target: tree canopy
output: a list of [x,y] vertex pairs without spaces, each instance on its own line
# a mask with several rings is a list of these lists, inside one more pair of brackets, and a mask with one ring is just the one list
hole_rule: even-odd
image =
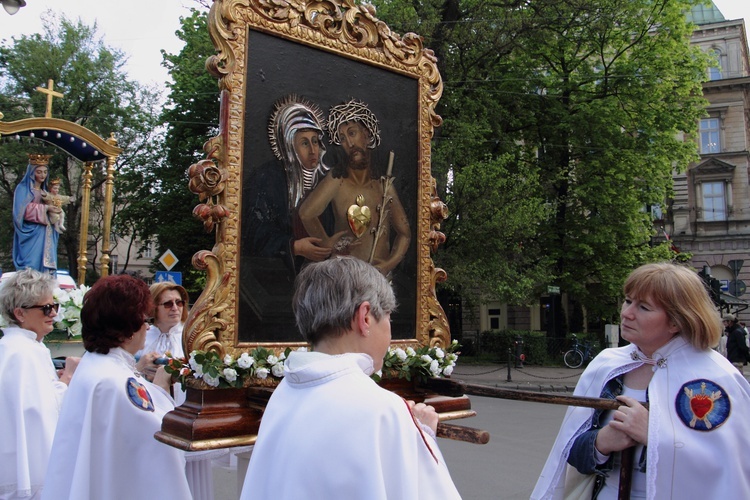
[[[56,90],[65,95],[53,101],[52,116],[78,123],[105,138],[113,134],[124,151],[118,159],[116,183],[130,176],[142,176],[145,155],[151,148],[157,121],[158,92],[129,79],[123,69],[125,54],[109,46],[98,36],[96,24],[90,25],[48,12],[44,18],[44,32],[3,41],[0,47],[0,107],[6,121],[43,116],[46,106],[46,97],[34,89],[52,79]],[[0,187],[7,196],[0,197],[0,215],[5,223],[0,230],[0,245],[9,250],[12,244],[11,208],[15,186],[26,170],[26,152],[41,152],[54,155],[50,163],[50,177],[61,177],[64,192],[78,197],[77,201],[65,207],[67,231],[61,235],[59,247],[59,268],[67,266],[75,277],[80,215],[81,165],[52,146],[39,141],[31,145],[6,138],[0,151]],[[115,210],[126,208],[130,199],[128,189],[115,189],[121,196],[115,200]],[[104,166],[100,163],[95,168],[93,194],[104,179]],[[100,199],[95,198],[92,214],[101,213]],[[3,268],[12,268],[9,252],[3,258]],[[100,224],[92,222],[90,234],[96,238]],[[129,234],[126,228],[121,234]]]
[[701,92],[707,58],[689,43],[692,31],[684,15],[696,1],[541,0],[537,2],[457,0],[431,2],[377,1],[378,16],[397,32],[417,32],[436,53],[445,89],[437,110],[445,121],[434,142],[433,169],[452,213],[444,225],[448,240],[435,259],[448,270],[450,283],[470,297],[491,290],[498,299],[517,304],[527,303],[553,283],[574,303],[583,304],[593,316],[605,318],[614,314],[612,297],[618,297],[624,277],[638,264],[666,255],[662,248],[650,248],[654,229],[646,206],[663,202],[671,192],[673,170],[683,170],[697,154],[692,138],[705,107]]

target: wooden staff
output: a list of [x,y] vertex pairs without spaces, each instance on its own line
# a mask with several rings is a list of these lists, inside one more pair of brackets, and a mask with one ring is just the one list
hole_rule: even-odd
[[438,423],[436,435],[438,437],[462,441],[469,442],[475,444],[486,444],[490,439],[489,431],[450,424]]
[[[615,410],[622,406],[622,402],[611,399],[561,395],[499,388],[439,378],[433,378],[426,381],[423,385],[427,388],[448,396],[470,395],[515,400],[572,406],[579,406],[605,410]],[[621,451],[621,465],[618,492],[618,500],[629,500],[632,481],[632,473],[635,447],[631,447]],[[648,403],[641,402],[642,405],[648,409]]]

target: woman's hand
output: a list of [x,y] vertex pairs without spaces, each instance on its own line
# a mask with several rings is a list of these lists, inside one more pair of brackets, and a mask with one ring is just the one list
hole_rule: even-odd
[[624,404],[613,413],[613,420],[607,425],[626,434],[636,442],[644,445],[648,445],[648,426],[649,414],[648,410],[635,399],[625,396],[618,396],[616,399]]
[[80,357],[66,357],[65,362],[65,368],[61,370],[58,370],[58,374],[60,381],[68,385],[73,376],[76,369],[81,359]]
[[322,239],[311,237],[306,237],[293,241],[293,251],[296,256],[301,256],[311,261],[318,262],[327,259],[331,253],[331,248],[322,247]]
[[407,401],[414,416],[417,420],[431,429],[435,433],[436,433],[439,417],[434,407],[421,403],[416,403],[413,401]]
[[170,374],[166,372],[164,366],[159,366],[155,373],[153,377],[153,383],[158,386],[164,389],[168,393],[170,393],[170,387],[172,383],[172,379]]
[[151,352],[142,355],[136,365],[136,370],[142,374],[148,380],[153,382],[155,373],[157,372],[158,366],[153,361],[159,358],[159,354],[155,352]]

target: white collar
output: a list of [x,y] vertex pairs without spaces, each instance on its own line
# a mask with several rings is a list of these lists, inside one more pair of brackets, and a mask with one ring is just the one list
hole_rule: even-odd
[[638,347],[633,344],[633,349],[630,354],[631,358],[635,361],[640,361],[646,364],[653,365],[653,370],[655,371],[660,368],[664,368],[667,366],[668,358],[671,354],[688,345],[688,341],[683,336],[678,334],[671,339],[664,345],[657,349],[650,358],[643,353]]

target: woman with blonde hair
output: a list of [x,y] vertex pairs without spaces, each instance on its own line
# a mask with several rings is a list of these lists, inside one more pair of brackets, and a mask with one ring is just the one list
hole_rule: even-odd
[[[577,407],[569,407],[554,446],[532,495],[533,499],[569,498],[574,485],[588,477],[593,488],[583,496],[578,489],[577,498],[618,499],[618,478],[621,467],[633,467],[631,498],[750,498],[750,461],[726,459],[742,456],[750,445],[750,438],[744,418],[750,410],[750,384],[726,359],[712,349],[718,343],[722,330],[721,319],[698,275],[687,268],[669,262],[643,265],[631,273],[624,285],[625,298],[621,310],[621,335],[630,345],[605,350],[592,361],[580,378],[574,395],[617,399],[621,404],[617,410],[608,411]],[[621,464],[621,451],[635,446],[634,464]],[[648,409],[640,403],[648,401]]]

